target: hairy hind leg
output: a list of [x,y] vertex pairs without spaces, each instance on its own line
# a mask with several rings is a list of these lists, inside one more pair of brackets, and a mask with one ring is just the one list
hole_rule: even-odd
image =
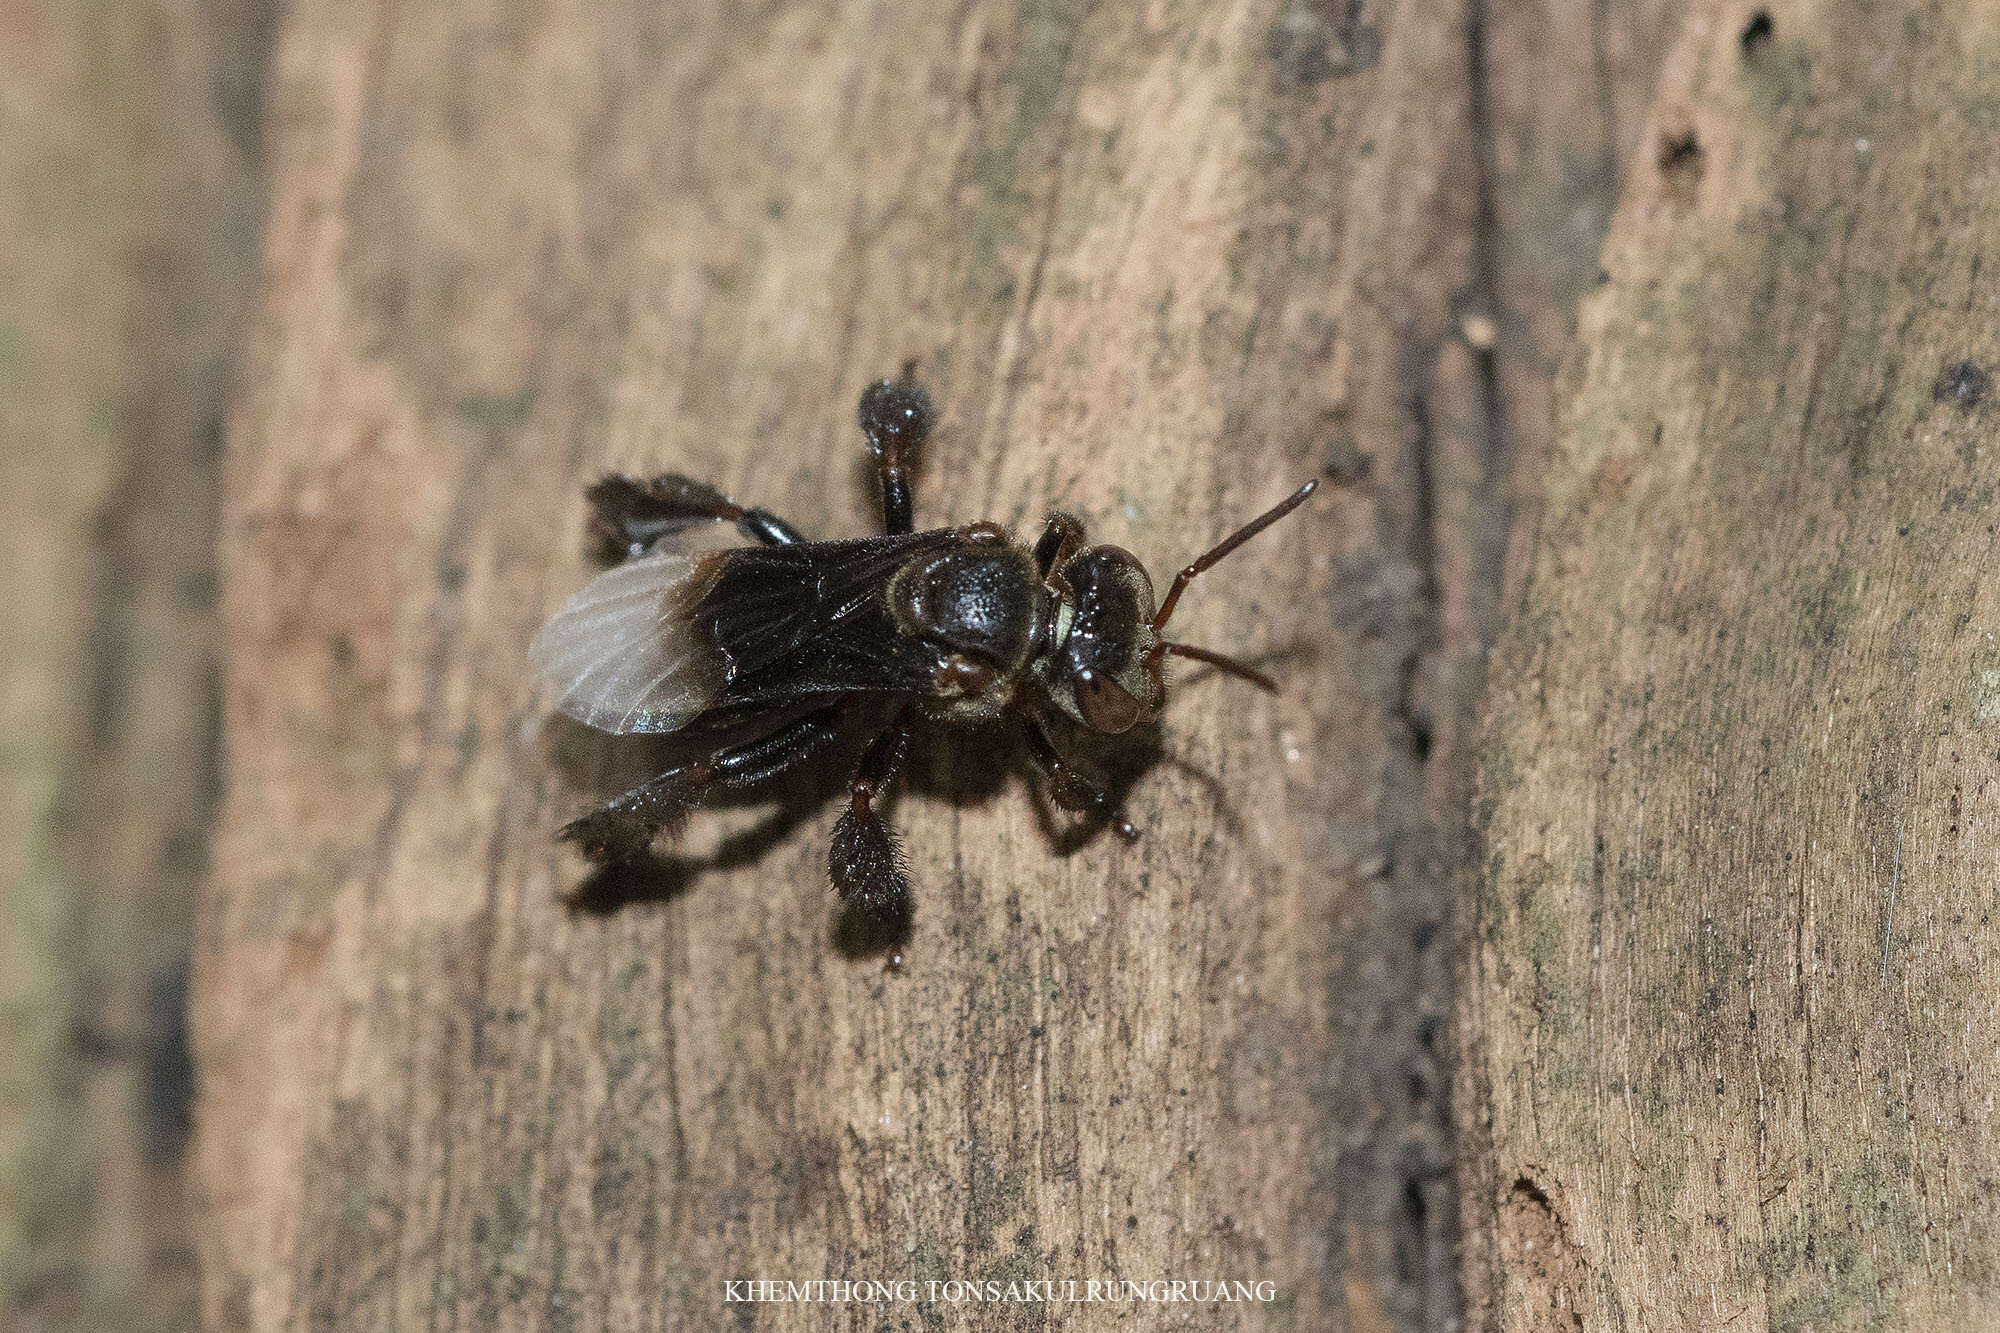
[[802,540],[796,530],[768,510],[743,508],[713,487],[678,474],[662,474],[647,481],[613,473],[602,478],[586,491],[593,508],[593,529],[608,551],[621,559],[641,555],[662,537],[701,522],[732,521],[750,540],[769,545],[791,545]]
[[829,851],[829,877],[842,900],[855,910],[878,921],[894,921],[908,916],[910,889],[899,844],[894,833],[872,807],[875,799],[892,779],[904,759],[913,724],[913,714],[905,710],[868,744],[850,787],[850,806],[836,823]]
[[761,737],[726,747],[692,763],[668,770],[606,802],[563,827],[556,837],[576,843],[589,860],[606,864],[631,860],[644,852],[662,831],[675,837],[690,812],[715,786],[738,787],[753,785],[799,764],[837,735],[842,705],[834,705],[806,714]]

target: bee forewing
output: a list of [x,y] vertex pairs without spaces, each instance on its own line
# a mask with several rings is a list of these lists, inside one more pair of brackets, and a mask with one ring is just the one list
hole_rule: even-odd
[[725,671],[714,649],[691,627],[689,613],[714,582],[719,560],[673,553],[655,553],[623,563],[601,574],[568,599],[532,639],[528,657],[538,677],[556,691],[555,706],[565,714],[592,727],[615,733],[663,733],[678,729],[712,703],[724,683]]

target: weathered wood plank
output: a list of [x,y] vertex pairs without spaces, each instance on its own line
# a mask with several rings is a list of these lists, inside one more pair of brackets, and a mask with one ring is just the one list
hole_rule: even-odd
[[[1280,1289],[1276,1310],[1199,1312],[1201,1321],[1321,1328],[1449,1318],[1451,1218],[1436,1064],[1410,969],[1440,923],[1440,862],[1396,856],[1419,826],[1425,725],[1409,687],[1434,639],[1437,488],[1477,506],[1486,401],[1457,330],[1476,230],[1467,13],[1448,6],[1251,5],[661,6],[303,4],[289,10],[274,65],[265,314],[229,447],[224,548],[228,797],[197,970],[208,1313],[221,1326],[554,1323],[623,1328],[713,1321],[726,1277],[1265,1276]],[[684,893],[603,916],[564,910],[578,869],[548,845],[553,823],[611,777],[600,751],[543,722],[520,661],[532,627],[581,577],[579,484],[604,467],[676,467],[713,478],[824,533],[860,531],[869,513],[851,414],[859,384],[915,356],[946,413],[919,495],[920,522],[987,514],[1023,526],[1060,503],[1162,569],[1306,474],[1329,468],[1352,483],[1241,556],[1188,604],[1190,636],[1275,653],[1293,691],[1272,702],[1190,672],[1136,807],[1148,839],[1055,857],[1000,761],[940,746],[899,809],[921,898],[902,974],[836,948],[821,879],[825,815],[697,877]],[[697,857],[760,814],[727,807],[696,823]],[[774,1306],[760,1324],[817,1328],[823,1311]]]
[[0,663],[0,1008],[0,1323],[9,1328],[184,1329],[198,1305],[183,1161],[191,1093],[184,1019],[195,893],[216,798],[215,558],[221,427],[235,337],[255,277],[256,80],[260,6],[232,1],[198,6],[7,6],[0,23],[0,456],[3,460]]
[[[126,252],[136,228],[121,173],[132,149],[113,91],[90,78],[90,50],[114,67],[133,45],[81,18],[66,24],[31,23],[11,37],[35,58],[0,72],[0,233],[13,241],[0,269],[0,441],[4,441],[7,485],[0,487],[0,595],[9,610],[0,628],[0,1018],[0,1303],[23,1318],[74,1317],[82,1286],[67,1240],[78,1234],[92,1184],[87,1149],[65,1133],[83,1112],[85,1070],[66,1029],[78,997],[77,887],[63,872],[58,848],[62,792],[76,738],[84,730],[89,698],[74,688],[77,662],[87,656],[90,577],[83,560],[92,516],[116,468],[109,387],[122,374],[121,290],[92,279]],[[102,126],[95,145],[71,113],[81,111]]]
[[1641,167],[1613,225],[1603,289],[1586,302],[1575,383],[1563,401],[1543,528],[1496,666],[1466,1015],[1471,1079],[1465,1097],[1467,1218],[1487,1317],[1503,1327],[1983,1327],[1996,1319],[1993,1110],[1994,883],[1981,844],[1994,819],[1993,485],[1988,377],[1996,359],[1984,251],[1998,220],[1985,176],[1994,148],[1992,5],[1772,3],[1765,35],[1739,6],[1699,4],[1665,75],[1646,137],[1668,148]]

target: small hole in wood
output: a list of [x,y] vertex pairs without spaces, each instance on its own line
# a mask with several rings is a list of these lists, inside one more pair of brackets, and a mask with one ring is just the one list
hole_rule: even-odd
[[1774,22],[1768,10],[1758,9],[1751,15],[1740,35],[1740,49],[1745,57],[1755,59],[1769,45],[1774,35]]
[[1705,151],[1693,129],[1663,135],[1656,161],[1670,198],[1677,204],[1685,206],[1693,203],[1705,169]]

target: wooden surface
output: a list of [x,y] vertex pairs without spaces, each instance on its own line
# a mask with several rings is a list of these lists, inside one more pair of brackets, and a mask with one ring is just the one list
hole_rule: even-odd
[[[1270,1308],[1138,1310],[1142,1322],[1297,1328],[1443,1325],[1457,1308],[1439,1024],[1447,1012],[1446,864],[1428,803],[1429,765],[1460,764],[1471,554],[1496,484],[1492,375],[1460,331],[1483,297],[1476,11],[1418,4],[525,7],[303,3],[289,8],[273,59],[264,309],[229,441],[224,538],[226,797],[195,973],[206,1311],[216,1325],[711,1327],[730,1278],[1265,1278],[1279,1293]],[[714,479],[824,535],[861,531],[869,513],[852,410],[860,384],[914,357],[944,411],[919,487],[919,523],[991,516],[1022,527],[1062,504],[1163,571],[1309,474],[1343,483],[1190,597],[1189,636],[1266,655],[1291,687],[1278,701],[1184,672],[1157,765],[1132,804],[1147,839],[1052,851],[1008,755],[977,736],[932,749],[917,790],[899,801],[919,902],[901,973],[839,948],[822,879],[826,809],[657,900],[598,915],[564,907],[581,871],[548,838],[623,762],[545,720],[521,657],[535,624],[584,578],[579,486],[604,467],[677,468]],[[906,1308],[912,1322],[1099,1325],[1133,1310]],[[727,806],[696,821],[694,859],[766,815]],[[741,1316],[761,1327],[824,1327],[824,1308],[773,1305]]]
[[215,555],[222,409],[230,391],[230,357],[255,270],[259,13],[254,3],[0,7],[0,508],[0,605],[0,960],[0,1324],[10,1329],[184,1329],[196,1318],[197,1294],[185,1165],[191,1090],[185,1015],[194,900],[216,798]]
[[1509,1328],[1985,1328],[2000,1320],[1995,1193],[1996,893],[1989,846],[1996,785],[1993,423],[1994,313],[1988,246],[2000,220],[1989,184],[2000,17],[1991,4],[1772,3],[1766,34],[1734,6],[1700,5],[1665,69],[1647,135],[1661,150],[1636,170],[1604,253],[1605,284],[1587,300],[1547,484],[1546,518],[1493,670],[1493,720],[1481,772],[1464,1033],[1463,1182],[1474,1322]]
[[[834,1310],[845,1323],[1318,1327],[1981,1327],[1993,1322],[1991,879],[1980,872],[1994,681],[1986,455],[1996,354],[1983,281],[1992,7],[1505,0],[1337,5],[1254,5],[675,8],[295,5],[275,34],[261,5],[0,10],[8,133],[0,145],[0,432],[8,457],[0,1079],[0,1321],[11,1327],[184,1327],[193,1193],[208,1321],[221,1326],[710,1326],[728,1278],[1268,1278],[1269,1308]],[[1200,638],[1265,653],[1290,690],[1275,704],[1190,671],[1135,805],[1147,842],[1050,849],[1011,754],[978,737],[932,747],[896,813],[914,857],[920,913],[899,974],[839,938],[819,876],[830,813],[807,786],[703,816],[679,871],[619,910],[568,911],[581,872],[546,843],[552,825],[644,760],[545,720],[518,657],[538,619],[584,577],[578,485],[604,466],[700,471],[824,534],[860,531],[870,511],[851,414],[859,384],[913,356],[947,413],[918,491],[923,521],[1075,509],[1162,570],[1308,473],[1337,485],[1189,601]],[[223,554],[228,752],[214,771],[210,544],[235,317],[254,278],[262,308],[229,435]],[[177,992],[218,781],[230,792],[196,946],[201,1140],[186,1176]],[[826,1307],[735,1310],[757,1327],[824,1327]],[[1485,724],[1486,645],[1506,626]]]
[[[77,1234],[92,1181],[87,1150],[64,1132],[83,1113],[85,1068],[68,1040],[68,1019],[78,1000],[77,885],[63,874],[58,851],[61,797],[70,749],[83,726],[89,700],[69,687],[87,646],[90,574],[78,556],[87,546],[92,510],[110,484],[116,453],[104,400],[90,397],[121,374],[120,291],[92,283],[92,272],[122,256],[133,229],[129,206],[120,196],[118,162],[128,145],[107,131],[95,157],[83,131],[56,109],[87,108],[100,120],[115,99],[88,75],[87,44],[103,34],[81,24],[41,33],[41,60],[6,69],[7,117],[0,144],[0,232],[17,239],[3,262],[5,311],[0,311],[0,436],[9,442],[0,592],[11,612],[0,624],[0,670],[4,670],[4,805],[0,805],[4,929],[0,929],[0,999],[7,1033],[0,1058],[0,1269],[8,1310],[26,1314],[76,1301],[65,1240]],[[57,178],[72,182],[66,194],[49,193]],[[105,43],[107,63],[122,52]]]

